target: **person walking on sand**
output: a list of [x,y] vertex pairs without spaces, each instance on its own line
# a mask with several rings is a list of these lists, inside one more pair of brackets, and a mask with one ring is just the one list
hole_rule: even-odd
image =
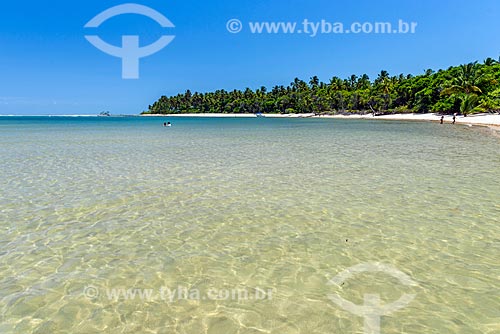
[[456,115],[458,114],[454,113],[453,116],[453,124],[457,123],[456,122]]
[[441,116],[440,123],[441,124],[445,123],[444,122],[444,116]]

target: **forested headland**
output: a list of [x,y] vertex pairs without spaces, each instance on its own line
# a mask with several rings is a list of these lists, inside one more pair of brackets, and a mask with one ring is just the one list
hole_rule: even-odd
[[402,75],[392,76],[385,70],[381,71],[373,81],[365,74],[359,76],[353,75],[346,79],[335,77],[331,78],[328,83],[321,82],[316,75],[307,82],[296,78],[289,86],[276,86],[271,89],[264,87],[254,90],[250,89],[229,91],[221,90],[205,93],[187,91],[174,96],[163,96],[142,114],[222,113],[274,113],[291,114],[295,113],[336,114],[360,114],[371,113],[380,114],[403,113],[426,113],[431,112],[447,114],[456,113],[464,115],[483,112],[500,112],[500,59],[489,58],[480,63],[476,62],[452,67],[445,70],[434,71],[429,69],[420,75]]

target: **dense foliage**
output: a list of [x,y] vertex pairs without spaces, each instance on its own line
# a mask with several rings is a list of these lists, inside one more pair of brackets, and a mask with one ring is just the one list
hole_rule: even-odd
[[198,113],[305,113],[328,114],[368,113],[401,113],[410,112],[423,113],[430,112],[467,114],[471,113],[500,110],[500,60],[488,58],[481,64],[476,62],[435,72],[427,69],[423,75],[414,76],[408,75],[390,76],[387,71],[381,71],[377,78],[372,82],[366,74],[359,76],[353,75],[347,79],[334,77],[327,83],[321,82],[316,76],[311,78],[309,83],[296,78],[288,87],[276,86],[269,91],[263,86],[255,91],[248,88],[244,91],[236,90],[231,91],[219,90],[207,93],[193,93],[189,90],[182,94],[169,97],[163,96],[144,113],[157,114]]

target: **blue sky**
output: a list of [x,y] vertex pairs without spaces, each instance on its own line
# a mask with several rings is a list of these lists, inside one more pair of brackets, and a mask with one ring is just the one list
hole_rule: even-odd
[[[200,1],[183,0],[153,1],[105,1],[101,0],[71,1],[29,1],[4,1],[0,15],[0,114],[96,114],[104,110],[117,114],[139,114],[162,95],[176,94],[187,89],[194,91],[229,90],[289,84],[296,76],[305,80],[316,74],[325,82],[332,77],[366,73],[373,79],[383,68],[392,74],[407,73],[418,74],[429,68],[435,69],[500,55],[500,2],[496,0],[479,0],[474,2],[462,0],[349,0],[310,0],[236,1],[222,0]],[[397,21],[401,19],[418,23],[416,35],[322,35],[312,38],[302,34],[251,34],[246,23],[260,21],[304,21],[327,20],[333,22]],[[163,34],[176,35],[175,40],[163,50],[140,61],[140,79],[124,81],[121,76],[121,60],[103,53],[94,47],[84,38],[90,31],[112,45],[120,45],[122,35],[140,35],[141,45],[151,44]],[[83,26],[104,9],[131,2],[155,8],[175,24],[175,28],[162,28],[154,21],[144,16],[127,14],[112,18],[96,29],[87,29]],[[226,29],[226,21],[235,18],[241,20],[245,26],[240,34],[231,34]]]

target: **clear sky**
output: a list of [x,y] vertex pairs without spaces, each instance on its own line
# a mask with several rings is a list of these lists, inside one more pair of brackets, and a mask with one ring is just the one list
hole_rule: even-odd
[[[332,77],[366,73],[373,79],[383,68],[393,74],[406,73],[419,74],[428,68],[437,69],[500,55],[500,1],[496,0],[300,0],[218,0],[204,1],[182,0],[152,0],[130,1],[88,0],[82,1],[60,0],[44,1],[27,0],[23,1],[3,1],[0,15],[0,114],[96,114],[107,109],[114,114],[139,114],[162,95],[171,95],[190,89],[194,91],[229,90],[289,84],[296,76],[305,80],[316,74],[324,82]],[[271,21],[304,21],[351,22],[405,21],[418,23],[416,34],[320,35],[313,38],[304,34],[251,34],[248,22]],[[173,42],[156,54],[140,60],[140,79],[124,80],[121,75],[121,59],[107,55],[94,47],[83,37],[89,34],[97,35],[110,44],[121,45],[122,35],[139,35],[141,46],[152,43],[165,34],[176,36]],[[83,28],[87,22],[102,11],[124,3],[137,3],[153,8],[168,18],[176,28],[164,28],[146,16],[129,14],[113,17],[98,28]],[[234,17],[243,23],[243,30],[236,35],[227,31],[226,22]]]

